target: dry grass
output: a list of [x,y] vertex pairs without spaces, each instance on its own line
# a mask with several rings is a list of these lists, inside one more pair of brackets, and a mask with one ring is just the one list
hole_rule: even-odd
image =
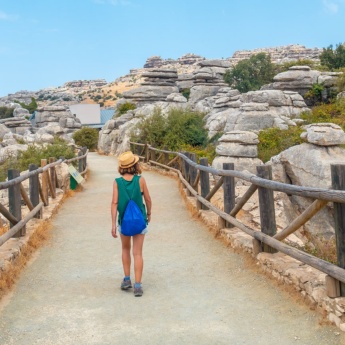
[[[19,255],[12,261],[8,269],[0,273],[0,300],[8,293],[15,283],[19,277],[21,272],[26,266],[32,257],[36,250],[44,245],[50,237],[52,228],[50,220],[40,220],[35,229],[26,243],[21,247]],[[75,191],[69,190],[64,193],[64,194],[59,203],[55,208],[52,214],[52,216],[56,214],[63,203],[67,198],[74,196]]]
[[9,230],[9,225],[7,224],[0,226],[0,236],[5,233]]

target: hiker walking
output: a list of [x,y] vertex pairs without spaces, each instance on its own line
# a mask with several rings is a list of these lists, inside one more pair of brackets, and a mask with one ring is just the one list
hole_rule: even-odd
[[[118,157],[119,168],[118,169],[121,177],[115,179],[113,186],[113,194],[111,207],[112,227],[112,237],[117,238],[119,232],[121,237],[122,247],[122,259],[124,274],[124,278],[121,284],[121,290],[127,290],[132,287],[130,275],[131,257],[131,245],[133,246],[134,270],[135,275],[134,294],[137,297],[142,296],[143,292],[141,280],[142,280],[143,264],[142,249],[145,235],[148,231],[147,226],[151,218],[151,211],[152,203],[145,179],[140,175],[142,171],[139,164],[139,157],[129,151],[122,154]],[[134,201],[135,205],[131,202],[138,211],[139,217],[144,219],[143,226],[140,225],[140,220],[131,219],[133,210],[128,211],[130,199]],[[146,208],[143,202],[143,198],[145,200]]]

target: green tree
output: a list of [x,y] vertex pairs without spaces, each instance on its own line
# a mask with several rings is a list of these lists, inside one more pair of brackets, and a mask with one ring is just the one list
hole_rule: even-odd
[[94,128],[84,127],[74,132],[73,136],[73,140],[74,138],[76,144],[83,147],[87,147],[90,150],[94,150],[97,148],[98,144],[99,133],[97,129]]
[[328,67],[331,70],[338,69],[344,67],[345,67],[345,46],[342,44],[338,44],[334,50],[333,48],[333,44],[326,48],[323,48],[323,52],[320,55],[320,59],[321,65]]
[[242,93],[250,91],[258,90],[263,85],[271,82],[275,74],[274,65],[271,61],[270,56],[264,53],[261,53],[253,55],[248,59],[242,60],[232,69],[227,71],[224,76],[224,80],[232,87],[237,89]]
[[157,107],[152,116],[143,119],[131,133],[131,141],[144,143],[148,142],[152,145],[158,148],[162,148],[166,147],[171,150],[179,150],[185,145],[189,145],[193,147],[205,147],[207,143],[207,132],[204,126],[203,114],[189,110],[171,109],[167,116],[162,115],[161,110]]

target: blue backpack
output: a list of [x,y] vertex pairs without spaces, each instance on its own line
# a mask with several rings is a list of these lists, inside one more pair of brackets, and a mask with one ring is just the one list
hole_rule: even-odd
[[[121,233],[126,236],[134,236],[141,233],[147,226],[146,222],[140,209],[134,200],[132,200],[133,194],[130,198],[127,192],[128,199],[130,199],[125,209],[121,223]],[[122,184],[124,182],[121,180]]]

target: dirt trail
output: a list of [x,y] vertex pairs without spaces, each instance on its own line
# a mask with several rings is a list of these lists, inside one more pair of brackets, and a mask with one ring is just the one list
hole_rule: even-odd
[[40,250],[22,275],[14,290],[0,305],[0,344],[30,345],[35,344],[97,344],[101,345],[128,344],[199,344],[249,344],[279,345],[302,344],[345,344],[345,338],[336,327],[320,326],[318,314],[295,302],[272,282],[260,274],[246,268],[242,255],[234,252],[215,239],[201,223],[192,219],[180,197],[176,183],[173,179],[150,172],[144,172],[153,200],[152,222],[144,246],[145,264],[143,282],[144,296],[136,299],[131,292],[122,292],[119,287],[122,275],[120,240],[111,238],[110,207],[112,184],[116,169],[116,158],[91,154],[89,160],[91,175],[84,191],[67,200],[54,218],[51,242]]

